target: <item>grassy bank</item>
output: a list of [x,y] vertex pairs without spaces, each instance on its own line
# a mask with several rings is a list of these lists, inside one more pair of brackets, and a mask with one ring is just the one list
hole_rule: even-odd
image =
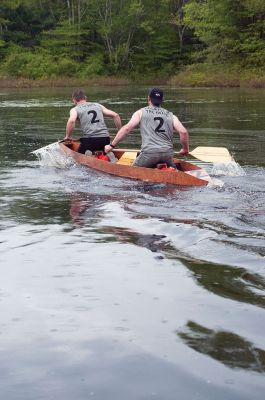
[[74,78],[70,78],[46,79],[38,79],[34,80],[22,78],[4,77],[0,78],[0,88],[35,88],[58,87],[74,87],[97,86],[117,86],[128,85],[133,84],[131,80],[126,78],[108,77],[100,77],[94,78],[87,80]]
[[220,66],[205,64],[191,65],[170,77],[157,74],[141,75],[132,74],[125,77],[110,76],[99,76],[88,79],[73,78],[65,77],[50,79],[32,79],[9,77],[0,77],[0,88],[18,88],[65,87],[109,86],[145,85],[153,86],[166,85],[181,87],[208,87],[231,88],[236,87],[265,88],[265,70],[261,70],[255,69],[251,70],[241,69],[237,66],[232,65],[228,66],[220,65]]
[[169,79],[167,84],[180,87],[224,87],[229,88],[236,87],[265,88],[265,70],[261,70],[257,69],[253,70],[249,69],[242,69],[237,66],[230,65],[228,66],[220,65],[220,66],[204,64],[193,65],[186,68]]
[[50,79],[31,79],[19,77],[0,77],[0,88],[24,88],[67,87],[109,86],[117,86],[140,85],[168,85],[168,77],[163,76],[156,74],[149,74],[148,76],[131,74],[133,75],[123,77],[119,76],[95,76],[89,79],[73,78],[65,77]]

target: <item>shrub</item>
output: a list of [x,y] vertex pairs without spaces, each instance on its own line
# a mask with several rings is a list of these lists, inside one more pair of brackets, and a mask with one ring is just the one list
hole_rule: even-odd
[[105,69],[103,55],[99,54],[94,54],[89,57],[83,62],[80,70],[79,75],[81,78],[88,79],[92,77],[98,76],[103,74]]
[[56,76],[60,76],[71,77],[76,76],[78,69],[78,63],[73,60],[69,58],[61,58],[61,59],[56,61]]
[[62,57],[59,59],[42,50],[43,51],[32,52],[18,46],[12,46],[8,51],[7,55],[2,65],[1,72],[2,72],[10,76],[27,78],[28,79],[41,79],[54,78],[64,76],[68,77],[76,75],[78,68],[78,64],[71,59]]

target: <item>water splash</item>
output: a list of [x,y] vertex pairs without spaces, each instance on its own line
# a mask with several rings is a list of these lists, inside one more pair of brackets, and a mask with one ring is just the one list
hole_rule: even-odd
[[212,176],[218,176],[222,175],[229,176],[242,176],[246,175],[245,171],[243,169],[237,162],[233,161],[229,162],[223,163],[214,163],[211,173]]
[[222,188],[224,186],[224,182],[222,180],[215,178],[211,178],[211,179],[208,184],[207,187],[210,188]]
[[72,157],[63,152],[60,148],[58,142],[57,142],[55,143],[54,143],[39,149],[33,152],[32,153],[36,155],[38,159],[41,166],[47,166],[51,167],[64,168],[66,167],[74,164]]

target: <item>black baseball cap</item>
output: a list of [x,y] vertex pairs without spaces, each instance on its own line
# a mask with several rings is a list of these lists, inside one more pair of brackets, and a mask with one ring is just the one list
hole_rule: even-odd
[[163,91],[161,89],[157,88],[154,88],[150,90],[149,95],[151,101],[153,105],[158,106],[162,103],[163,99]]

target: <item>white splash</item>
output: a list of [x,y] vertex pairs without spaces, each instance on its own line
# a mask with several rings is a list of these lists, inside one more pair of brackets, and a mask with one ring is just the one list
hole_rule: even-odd
[[216,176],[224,175],[227,176],[242,176],[246,175],[245,171],[243,169],[237,162],[233,161],[229,162],[223,163],[214,163],[213,167],[212,168],[211,175]]
[[34,151],[32,153],[36,155],[39,161],[41,166],[47,166],[51,167],[64,168],[73,164],[74,164],[72,157],[68,155],[61,150],[59,146],[59,143],[56,142],[44,147]]
[[207,186],[209,188],[222,188],[224,186],[224,182],[222,180],[215,178],[211,178]]

